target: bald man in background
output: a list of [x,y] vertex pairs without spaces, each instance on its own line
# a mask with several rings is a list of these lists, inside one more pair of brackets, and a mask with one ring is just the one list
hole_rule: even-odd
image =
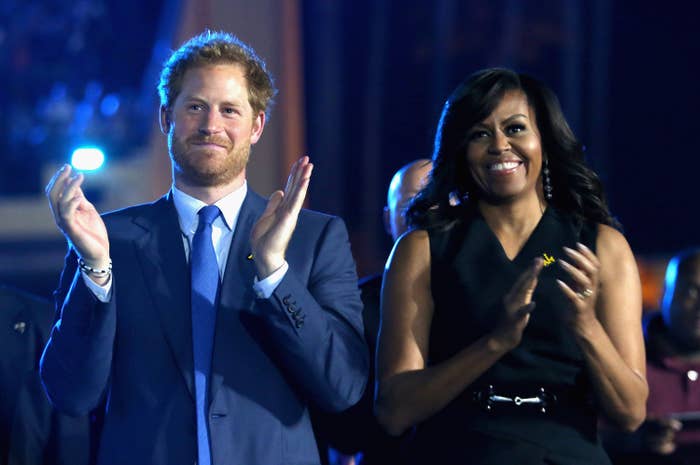
[[423,187],[432,169],[432,162],[427,159],[419,159],[402,167],[394,174],[389,187],[387,198],[387,204],[384,208],[384,221],[386,232],[391,236],[394,243],[408,228],[405,219],[404,214],[410,202]]
[[[401,462],[402,444],[406,438],[395,438],[388,435],[377,423],[373,413],[374,381],[374,357],[380,319],[380,301],[382,273],[360,278],[359,285],[364,308],[363,314],[365,337],[370,350],[370,375],[364,395],[360,402],[345,412],[336,415],[320,414],[315,417],[313,422],[318,436],[320,448],[325,448],[325,444],[336,450],[330,450],[331,459],[327,463],[334,465],[390,465]],[[408,230],[404,214],[411,201],[425,185],[432,169],[432,162],[428,159],[419,159],[403,166],[393,176],[387,193],[387,204],[384,208],[383,217],[385,229],[394,242]],[[322,461],[326,459],[326,454],[321,450]]]
[[[387,193],[387,204],[384,208],[384,224],[387,234],[391,236],[393,243],[408,230],[404,214],[412,200],[425,185],[432,169],[432,162],[428,159],[418,159],[400,168],[393,176]],[[382,279],[382,274],[376,274],[361,279],[359,284],[362,292],[362,300],[364,305],[363,316],[365,324],[365,335],[368,341],[373,359],[380,319],[380,298]],[[372,359],[371,372],[374,376],[374,364]],[[373,389],[367,389],[365,395],[368,390],[373,397]]]

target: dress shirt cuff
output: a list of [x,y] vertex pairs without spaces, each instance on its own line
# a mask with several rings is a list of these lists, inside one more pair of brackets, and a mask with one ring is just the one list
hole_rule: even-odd
[[282,265],[269,276],[260,282],[256,275],[254,278],[253,288],[258,298],[265,299],[269,298],[285,276],[289,268],[288,264],[285,260]]
[[88,288],[95,296],[99,301],[103,303],[107,303],[110,301],[112,292],[112,282],[111,275],[106,283],[102,286],[98,285],[93,281],[89,277],[85,272],[82,271],[80,272],[85,283]]

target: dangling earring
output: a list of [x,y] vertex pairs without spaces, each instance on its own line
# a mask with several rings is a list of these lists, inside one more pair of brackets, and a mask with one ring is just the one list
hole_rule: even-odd
[[448,202],[450,206],[454,207],[459,205],[465,202],[469,199],[469,195],[468,192],[466,192],[460,196],[458,190],[457,190],[450,192],[450,193],[448,197]]
[[550,201],[552,198],[552,188],[550,176],[550,171],[548,167],[548,159],[546,158],[544,159],[543,178],[543,185],[544,193],[546,200]]

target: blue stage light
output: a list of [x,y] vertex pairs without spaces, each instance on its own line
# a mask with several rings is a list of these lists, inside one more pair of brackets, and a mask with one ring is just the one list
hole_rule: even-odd
[[107,94],[102,100],[100,106],[100,110],[103,115],[107,117],[113,116],[118,110],[120,106],[120,100],[117,94]]
[[74,150],[71,159],[71,165],[76,169],[82,171],[94,171],[100,168],[104,164],[105,158],[104,152],[100,149],[96,147],[81,147]]

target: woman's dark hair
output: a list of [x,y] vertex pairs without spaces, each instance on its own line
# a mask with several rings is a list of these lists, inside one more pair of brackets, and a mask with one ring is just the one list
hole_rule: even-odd
[[478,199],[479,191],[470,174],[466,155],[469,133],[472,127],[492,113],[506,92],[519,89],[526,95],[529,105],[533,108],[541,137],[543,156],[548,160],[553,196],[548,202],[559,210],[571,215],[576,223],[593,222],[619,227],[618,223],[610,214],[599,178],[585,163],[583,149],[566,122],[556,95],[541,82],[527,75],[500,68],[477,71],[457,87],[445,103],[437,129],[432,159],[434,167],[428,183],[414,199],[406,213],[408,224],[413,227],[424,228],[445,227],[460,219],[471,202],[465,199]]

